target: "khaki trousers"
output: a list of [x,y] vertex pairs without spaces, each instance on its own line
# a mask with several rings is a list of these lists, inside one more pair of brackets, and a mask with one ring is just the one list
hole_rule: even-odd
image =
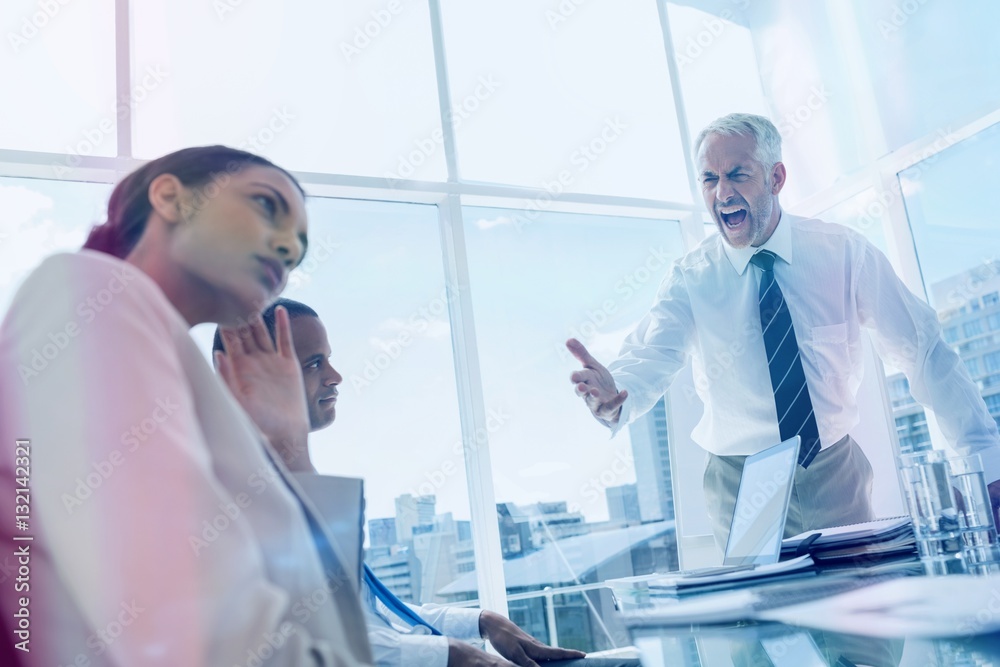
[[[805,531],[872,520],[874,516],[871,501],[873,473],[870,463],[853,438],[846,436],[842,440],[820,451],[808,468],[796,467],[784,537],[789,537]],[[703,482],[707,508],[710,516],[715,540],[721,551],[725,548],[734,511],[739,484],[746,456],[719,456],[709,452]]]

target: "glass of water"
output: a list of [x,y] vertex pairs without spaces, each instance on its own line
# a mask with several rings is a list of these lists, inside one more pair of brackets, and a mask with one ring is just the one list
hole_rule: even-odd
[[936,575],[962,573],[966,571],[963,549],[963,539],[956,496],[953,490],[949,464],[943,452],[935,449],[901,456],[901,473],[906,491],[909,510],[912,520],[919,553],[927,574]]
[[981,458],[977,453],[966,456],[959,456],[948,459],[949,469],[955,496],[960,528],[962,535],[964,557],[969,573],[986,574],[1000,572],[1000,544],[985,480]]

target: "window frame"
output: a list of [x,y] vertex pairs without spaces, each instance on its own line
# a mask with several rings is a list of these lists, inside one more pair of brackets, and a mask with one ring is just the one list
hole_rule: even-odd
[[[527,203],[546,201],[547,210],[677,220],[688,251],[705,237],[700,191],[691,150],[691,137],[665,0],[655,0],[657,9],[689,183],[694,204],[616,196],[562,193],[557,200],[540,188],[469,182],[460,177],[453,126],[448,121],[450,95],[440,0],[428,0],[447,175],[446,182],[403,180],[389,187],[383,178],[345,174],[305,172],[294,173],[311,196],[429,204],[437,206],[446,280],[460,287],[448,300],[463,441],[467,443],[465,463],[468,483],[480,606],[507,615],[508,604],[488,443],[476,442],[475,433],[485,431],[486,420],[464,233],[463,206],[493,206],[518,210]],[[1000,121],[1000,108],[978,118],[965,119],[942,145],[940,133],[929,134],[886,155],[794,206],[797,214],[816,215],[872,187],[886,211],[882,217],[891,262],[907,287],[926,301],[926,290],[898,179],[899,172],[942,151]],[[69,154],[0,149],[0,176],[34,179],[114,183],[143,163],[132,155],[132,116],[127,114],[117,122],[117,156],[111,157],[80,156],[78,166],[62,169]],[[116,91],[120,100],[131,96],[131,28],[129,0],[116,0]],[[873,102],[863,110],[865,133],[885,146],[885,134]],[[687,536],[684,546],[678,530],[678,548],[695,550],[714,547],[711,536]],[[933,446],[942,448],[946,442],[931,413],[927,418]],[[878,379],[888,415],[893,415],[884,374]],[[671,442],[690,443],[690,433],[669,432]],[[850,21],[835,21],[834,33],[851,31]]]

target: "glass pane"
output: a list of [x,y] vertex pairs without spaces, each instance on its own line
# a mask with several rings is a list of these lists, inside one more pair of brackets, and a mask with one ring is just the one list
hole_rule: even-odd
[[1000,77],[997,72],[1000,50],[994,28],[1000,21],[1000,4],[992,0],[968,0],[956,3],[902,2],[895,0],[854,0],[866,59],[870,63],[872,81],[889,150],[895,150],[926,135],[939,134],[944,137],[963,123],[996,110],[1000,104]]
[[745,2],[753,36],[760,79],[771,111],[769,117],[776,123],[784,141],[783,160],[788,166],[788,179],[782,199],[787,206],[836,184],[840,177],[869,163],[880,155],[873,153],[873,143],[863,129],[874,120],[863,116],[875,112],[862,103],[869,91],[852,76],[830,3],[805,3],[794,0],[776,0],[772,2]]
[[880,197],[875,188],[869,188],[825,211],[816,217],[827,222],[837,223],[848,227],[858,232],[879,249],[884,254],[888,254],[884,230],[884,217],[887,211],[887,205],[885,196]]
[[94,0],[90,2],[39,2],[35,0],[5,0],[0,7],[0,23],[4,28],[6,47],[0,50],[0,87],[7,102],[0,104],[0,148],[65,153],[70,157],[53,164],[53,168],[75,166],[79,155],[114,156],[117,151],[117,119],[120,113],[130,113],[130,104],[116,102],[115,67],[114,0]]
[[107,201],[113,186],[106,184],[9,178],[0,177],[0,209],[5,213],[0,219],[0,317],[5,313],[17,288],[26,276],[47,256],[57,252],[74,251],[81,247],[91,227],[105,219]]
[[[769,112],[762,88],[752,36],[742,7],[750,5],[746,0],[734,0],[716,13],[668,2],[668,16],[689,127],[693,139],[709,122],[736,110],[768,116]],[[706,85],[706,81],[725,81],[725,85]],[[740,100],[735,108],[734,100]]]
[[427,2],[369,0],[346,3],[321,3],[300,0],[278,3],[179,1],[151,0],[133,4],[135,71],[158,66],[169,72],[169,83],[137,109],[136,154],[150,158],[190,144],[225,143],[264,154],[288,169],[443,181],[445,173]]
[[655,2],[540,5],[531,0],[497,3],[471,3],[458,0],[443,2],[445,37],[461,176],[468,180],[507,183],[545,189],[663,199],[686,202],[691,201]]
[[[684,248],[676,221],[545,212],[529,220],[522,211],[467,207],[463,211],[486,410],[504,417],[504,424],[489,435],[508,593],[512,594],[677,568],[664,403],[609,442],[607,430],[592,419],[567,380],[579,365],[564,348],[565,339],[577,336],[597,358],[609,362],[617,355],[622,340],[649,307],[662,277]],[[510,602],[511,616],[540,639],[586,650],[607,649],[621,640],[612,629],[614,616],[598,591],[582,595],[539,596]],[[444,590],[458,600],[476,581],[471,575]],[[547,605],[554,605],[557,633],[546,625]]]
[[310,451],[318,472],[365,478],[367,533],[366,560],[380,578],[404,600],[419,603],[443,601],[438,591],[474,567],[469,504],[459,418],[437,208],[432,206],[322,198],[309,199],[310,249],[302,266],[292,274],[283,296],[303,302],[317,311],[326,328],[332,349],[331,363],[343,377],[333,425],[310,435]]
[[[899,178],[929,301],[938,313],[945,339],[962,358],[965,368],[979,388],[993,417],[1000,423],[1000,255],[1000,239],[994,207],[983,194],[979,183],[968,175],[991,173],[997,169],[1000,152],[1000,123],[901,172]],[[897,398],[901,401],[894,411],[899,432],[918,439],[921,428],[926,433],[926,419],[919,405],[907,403],[900,392],[893,396],[895,407]],[[894,379],[902,390],[905,379],[900,376]]]

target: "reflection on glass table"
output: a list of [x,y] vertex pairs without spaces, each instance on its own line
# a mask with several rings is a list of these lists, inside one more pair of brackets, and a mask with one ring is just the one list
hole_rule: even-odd
[[669,665],[707,667],[827,667],[842,667],[868,665],[875,667],[929,667],[988,666],[997,664],[1000,659],[1000,635],[943,640],[883,639],[804,629],[786,625],[746,623],[720,626],[637,630],[633,637],[644,667],[665,667]]

